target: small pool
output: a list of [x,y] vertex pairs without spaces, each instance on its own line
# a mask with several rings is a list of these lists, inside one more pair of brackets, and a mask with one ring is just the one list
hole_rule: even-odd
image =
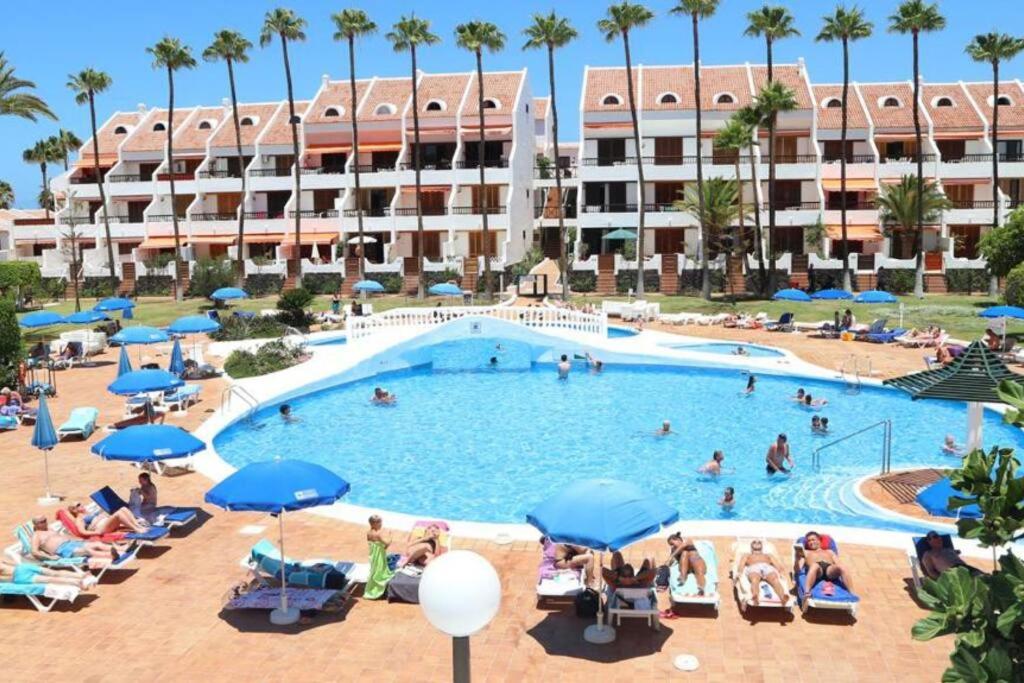
[[773,357],[784,357],[784,353],[772,348],[750,344],[740,343],[709,342],[709,343],[675,344],[667,346],[674,349],[726,355],[742,355],[735,352],[742,347],[748,357],[768,358]]
[[635,336],[639,333],[637,330],[630,328],[614,326],[608,326],[607,331],[607,338],[622,338]]

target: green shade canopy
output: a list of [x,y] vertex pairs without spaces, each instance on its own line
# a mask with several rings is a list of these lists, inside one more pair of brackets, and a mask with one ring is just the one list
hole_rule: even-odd
[[637,239],[636,233],[626,229],[620,228],[604,235],[602,239],[611,240],[633,240]]
[[913,399],[943,399],[969,402],[992,403],[1000,402],[996,389],[1001,380],[1023,382],[1024,377],[1009,370],[996,353],[990,351],[982,341],[974,341],[962,355],[943,367],[914,373],[901,377],[886,380],[882,383],[908,392]]

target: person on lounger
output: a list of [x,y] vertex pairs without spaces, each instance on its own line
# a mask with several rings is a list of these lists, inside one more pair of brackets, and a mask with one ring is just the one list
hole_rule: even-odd
[[612,555],[610,568],[602,568],[602,576],[605,582],[613,588],[644,588],[653,586],[657,575],[657,570],[653,559],[645,559],[638,570],[630,564],[625,562],[621,552],[615,551]]
[[695,578],[698,590],[698,595],[703,595],[705,590],[707,566],[705,561],[701,556],[692,539],[684,537],[678,532],[669,536],[667,540],[670,550],[670,556],[667,565],[671,565],[672,562],[677,562],[679,567],[679,585],[685,584],[688,574],[693,573]]
[[942,365],[947,365],[954,360],[952,353],[950,351],[945,344],[940,344],[936,349],[935,363]]
[[[788,474],[792,471],[793,464],[787,435],[783,433],[778,435],[776,442],[771,445],[766,455],[766,473],[770,476],[777,473]],[[786,468],[785,464],[789,464],[789,469]]]
[[73,586],[86,591],[97,583],[96,577],[91,575],[80,575],[48,568],[30,562],[10,563],[5,560],[0,560],[0,582],[28,585],[35,584],[52,584]]
[[964,562],[959,551],[954,548],[944,546],[943,537],[933,530],[927,533],[925,537],[928,543],[928,549],[921,556],[921,566],[928,578],[937,579],[942,572],[958,567],[963,567],[972,573],[979,573],[977,569]]
[[807,568],[804,590],[809,595],[817,582],[842,580],[847,590],[854,593],[851,572],[841,564],[836,554],[830,549],[822,548],[820,534],[810,530],[804,537],[804,548],[797,556],[797,566],[794,570],[794,574],[799,574],[802,562]]
[[[583,569],[586,582],[588,586],[593,580],[594,556],[590,550],[581,546],[570,544],[556,544],[554,559],[554,568],[562,570],[576,570]],[[541,538],[541,545],[545,543],[546,538]]]
[[751,543],[750,552],[742,556],[739,561],[738,566],[751,583],[752,602],[755,606],[759,604],[760,596],[760,585],[762,581],[768,583],[785,606],[793,598],[784,589],[779,578],[785,570],[782,563],[775,555],[764,552],[762,540],[755,539]]
[[129,500],[129,508],[135,516],[151,523],[158,517],[158,491],[149,473],[144,472],[139,474],[138,479],[139,486],[131,489]]
[[128,508],[121,508],[110,514],[100,511],[89,513],[83,503],[76,503],[68,506],[67,510],[75,522],[78,533],[85,537],[102,535],[121,531],[141,533],[145,533],[148,526],[140,522]]
[[724,460],[724,452],[720,450],[716,450],[713,454],[712,458],[697,469],[698,473],[716,477],[722,474],[721,464]]
[[436,524],[432,524],[426,528],[424,536],[415,540],[408,545],[404,559],[399,562],[399,568],[407,566],[426,567],[438,554],[441,530]]
[[85,541],[77,539],[65,533],[48,529],[48,522],[44,516],[33,518],[33,533],[31,541],[31,553],[33,557],[44,560],[67,559],[78,557],[89,558],[89,568],[98,568],[108,565],[112,561],[117,561],[120,557],[120,553],[115,545],[96,541]]

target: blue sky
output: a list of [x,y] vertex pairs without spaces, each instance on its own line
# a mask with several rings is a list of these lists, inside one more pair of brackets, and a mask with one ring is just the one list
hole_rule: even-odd
[[[166,106],[166,82],[162,73],[155,72],[144,49],[166,34],[178,36],[200,54],[215,30],[228,27],[243,31],[255,44],[264,12],[281,3],[264,0],[182,0],[172,3],[105,0],[100,3],[59,0],[50,3],[8,2],[0,32],[0,46],[21,77],[33,80],[65,126],[85,138],[88,134],[87,108],[77,106],[65,85],[68,74],[89,66],[109,72],[114,86],[99,102],[98,115],[101,122],[112,110],[133,108],[139,103]],[[558,55],[557,80],[562,128],[567,139],[576,137],[579,86],[583,65],[617,65],[623,60],[621,43],[607,44],[594,28],[606,5],[599,0],[521,0],[514,2],[377,0],[358,3],[293,0],[287,4],[309,21],[306,43],[294,46],[291,53],[297,97],[312,97],[323,74],[347,78],[347,58],[343,47],[333,42],[329,14],[347,6],[363,6],[382,29],[362,44],[357,67],[361,76],[408,74],[408,55],[393,53],[383,35],[400,15],[412,11],[429,20],[443,42],[422,52],[420,65],[423,70],[439,72],[473,69],[472,56],[456,48],[452,34],[455,25],[473,17],[496,22],[509,37],[507,50],[485,58],[485,69],[529,69],[532,92],[538,96],[548,92],[546,56],[543,52],[521,52],[521,31],[532,13],[556,10],[570,18],[582,36]],[[939,6],[949,21],[947,30],[922,39],[922,73],[928,80],[990,80],[990,68],[973,63],[962,51],[974,34],[1016,27],[1006,19],[1020,16],[1020,0],[943,0]],[[861,5],[876,24],[876,35],[854,46],[852,74],[858,80],[910,79],[910,40],[883,31],[897,0],[862,0]],[[793,11],[803,36],[777,44],[776,58],[779,62],[806,58],[813,82],[833,82],[842,79],[839,46],[813,43],[822,15],[835,6],[829,0],[780,0]],[[723,0],[718,14],[703,25],[702,51],[705,65],[765,60],[763,42],[742,36],[746,13],[762,5],[762,0]],[[34,206],[40,183],[38,168],[21,162],[21,150],[56,131],[58,124],[46,121],[36,125],[7,117],[0,119],[0,177],[15,185],[18,207]],[[650,64],[688,63],[693,59],[688,24],[666,12],[674,2],[653,0],[647,3],[658,15],[650,26],[637,32],[633,47],[635,61]],[[283,98],[286,91],[277,43],[266,49],[255,49],[249,64],[238,69],[239,96],[244,100],[258,101]],[[216,104],[228,93],[224,66],[200,62],[199,69],[177,76],[178,104]],[[1024,76],[1024,57],[1003,70],[1007,78]]]

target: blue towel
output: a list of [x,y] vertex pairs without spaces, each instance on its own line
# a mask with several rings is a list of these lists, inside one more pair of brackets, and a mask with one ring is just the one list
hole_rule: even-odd
[[0,584],[0,595],[43,596],[45,591],[45,584],[20,584],[4,582]]
[[126,534],[126,538],[131,540],[150,541],[160,540],[170,532],[166,527],[154,526],[149,528],[144,532],[130,532]]

